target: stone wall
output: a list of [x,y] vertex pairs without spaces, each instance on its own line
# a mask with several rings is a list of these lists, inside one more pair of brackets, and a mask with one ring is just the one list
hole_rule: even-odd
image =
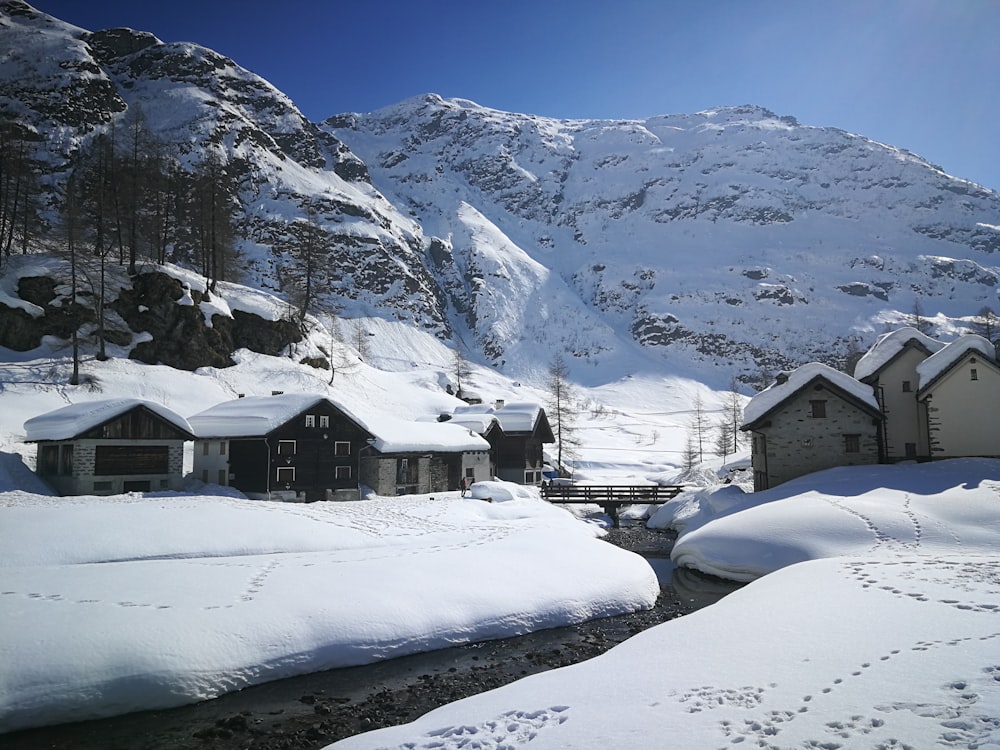
[[[766,453],[764,457],[770,487],[808,473],[838,466],[875,464],[879,462],[878,419],[824,386],[812,386],[787,400],[770,419],[770,426],[757,430],[766,438]],[[812,401],[824,401],[826,417],[813,416]],[[858,435],[858,452],[847,452],[847,435]],[[755,460],[754,470],[762,470],[762,466]]]

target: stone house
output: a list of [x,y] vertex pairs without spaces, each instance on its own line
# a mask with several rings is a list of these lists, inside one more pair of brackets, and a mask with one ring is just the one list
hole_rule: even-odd
[[907,327],[883,335],[857,363],[854,374],[855,379],[872,387],[885,421],[883,433],[882,453],[885,461],[910,460],[927,460],[931,457],[925,414],[916,397],[919,385],[918,366],[945,345],[911,327]]
[[38,444],[36,473],[61,495],[102,495],[182,489],[184,444],[194,438],[191,426],[185,419],[162,405],[137,399],[109,399],[72,404],[25,421],[26,442]]
[[767,489],[802,475],[838,466],[874,464],[882,460],[882,414],[871,388],[848,375],[820,363],[809,363],[779,377],[773,385],[754,396],[745,408],[742,429],[752,433],[752,461],[755,491]]
[[970,333],[948,344],[918,365],[919,386],[916,397],[926,431],[926,440],[931,458],[979,457],[1000,457],[1000,367],[997,363],[994,345],[982,337]]
[[360,463],[360,482],[378,495],[424,494],[457,490],[475,481],[488,478],[490,462],[490,445],[483,437],[460,425],[436,422],[410,422],[382,419],[376,424],[368,424],[374,435],[363,452]]

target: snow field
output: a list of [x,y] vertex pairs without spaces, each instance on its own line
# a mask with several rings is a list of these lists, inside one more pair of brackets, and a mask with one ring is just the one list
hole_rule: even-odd
[[537,499],[492,503],[452,496],[398,498],[302,506],[207,496],[80,498],[65,501],[13,491],[0,496],[0,565],[3,581],[0,593],[0,731],[196,702],[263,681],[330,668],[355,665],[471,641],[497,638],[652,606],[659,591],[654,573],[641,558],[598,540],[594,528]]

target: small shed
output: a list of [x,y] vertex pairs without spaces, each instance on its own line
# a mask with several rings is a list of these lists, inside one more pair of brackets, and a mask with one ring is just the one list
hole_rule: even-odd
[[780,375],[775,383],[752,398],[745,408],[743,430],[752,432],[751,452],[755,490],[764,490],[804,474],[838,466],[873,464],[881,462],[881,434],[882,416],[871,386],[861,383],[850,376],[820,363],[808,363],[787,374]]
[[33,418],[25,422],[26,442],[39,444],[35,472],[61,495],[110,495],[135,491],[178,490],[182,488],[184,443],[194,437],[190,425],[184,418],[162,405],[139,399],[109,399],[72,404]]

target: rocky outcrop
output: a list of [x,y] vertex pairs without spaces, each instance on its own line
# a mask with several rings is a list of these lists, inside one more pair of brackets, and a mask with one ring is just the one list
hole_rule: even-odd
[[[104,336],[106,342],[124,348],[133,359],[152,364],[161,364],[190,371],[207,366],[222,368],[233,364],[232,354],[240,348],[274,356],[282,355],[289,346],[302,340],[302,333],[297,324],[288,320],[267,320],[253,313],[234,310],[231,318],[214,313],[209,321],[200,305],[204,294],[189,289],[181,281],[160,270],[132,276],[129,284],[114,287],[108,303]],[[40,346],[45,335],[68,341],[76,329],[83,340],[90,340],[97,335],[97,318],[91,294],[78,294],[78,305],[69,305],[68,289],[57,280],[46,276],[23,276],[18,281],[18,295],[23,305],[0,304],[0,346],[19,351],[29,351]]]

